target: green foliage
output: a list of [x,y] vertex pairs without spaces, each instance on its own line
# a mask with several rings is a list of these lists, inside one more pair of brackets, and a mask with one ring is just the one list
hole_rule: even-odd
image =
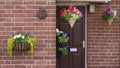
[[114,18],[115,18],[115,14],[112,12],[109,14],[105,12],[103,13],[103,17],[107,20]]
[[57,38],[57,42],[61,43],[65,43],[69,41],[70,35],[70,34],[62,32],[63,31],[57,31],[56,34]]
[[65,15],[61,15],[63,16],[61,17],[67,21],[72,17],[70,16],[66,15],[68,14],[63,14]]
[[58,37],[58,39],[57,39],[59,43],[64,43],[68,42],[69,38],[70,37],[66,37],[66,35],[61,36],[63,37]]
[[67,43],[69,40],[71,36],[71,35],[65,32],[61,31],[58,30],[60,29],[56,29],[56,39],[57,51],[56,49],[57,53],[57,57],[61,55],[67,55],[69,52],[69,45],[68,47]]
[[67,47],[62,47],[64,48],[58,48],[59,51],[62,52],[62,55],[68,55],[68,52]]
[[14,40],[14,42],[27,42],[28,38],[29,40],[28,34],[26,34],[18,33],[18,34],[13,36]]

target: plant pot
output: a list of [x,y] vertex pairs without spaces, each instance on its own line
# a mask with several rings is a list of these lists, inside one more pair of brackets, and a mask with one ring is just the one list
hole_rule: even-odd
[[112,24],[113,20],[113,18],[111,19],[106,20],[108,21],[109,26]]
[[14,42],[13,45],[13,50],[22,51],[26,51],[30,50],[30,44],[26,42]]
[[69,19],[69,23],[71,27],[72,29],[76,21],[76,19],[71,18]]

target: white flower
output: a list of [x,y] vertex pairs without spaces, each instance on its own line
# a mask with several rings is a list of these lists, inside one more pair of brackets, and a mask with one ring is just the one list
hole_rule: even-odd
[[116,17],[117,14],[117,11],[116,10],[112,10],[112,11]]
[[18,35],[17,34],[17,38],[20,38],[22,36]]
[[23,40],[25,38],[23,34],[22,36],[21,36]]
[[56,29],[56,32],[59,32],[59,29]]
[[19,34],[20,38],[22,35],[23,34]]
[[17,35],[14,35],[13,39],[16,39],[17,37]]
[[117,11],[115,9],[114,11],[114,15],[116,16],[117,15]]

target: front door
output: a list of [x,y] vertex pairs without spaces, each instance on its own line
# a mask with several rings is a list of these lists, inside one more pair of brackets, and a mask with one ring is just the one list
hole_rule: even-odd
[[66,8],[68,8],[68,6],[57,6],[56,15],[56,28],[58,28],[60,30],[71,34],[71,39],[70,37],[69,43],[68,43],[72,51],[66,56],[61,56],[61,58],[57,59],[57,68],[85,68],[85,50],[83,46],[83,42],[85,39],[85,7],[83,6],[77,6],[77,7],[82,13],[84,17],[81,19],[76,21],[75,26],[74,24],[73,28],[71,28],[68,22],[61,18],[59,13],[61,9],[65,7]]

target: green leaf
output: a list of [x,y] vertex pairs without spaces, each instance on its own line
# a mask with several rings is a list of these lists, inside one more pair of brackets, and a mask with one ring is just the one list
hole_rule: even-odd
[[59,51],[63,52],[62,53],[62,55],[67,55],[68,54],[67,47],[62,47],[64,48],[59,48]]

